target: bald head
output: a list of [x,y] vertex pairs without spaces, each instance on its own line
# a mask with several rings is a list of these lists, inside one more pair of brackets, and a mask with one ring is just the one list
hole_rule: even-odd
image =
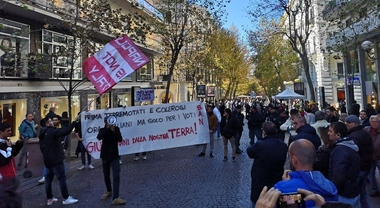
[[309,141],[305,139],[300,139],[291,143],[289,150],[290,157],[291,157],[295,156],[297,159],[299,167],[303,167],[312,168],[314,163],[316,159],[316,151],[314,145]]

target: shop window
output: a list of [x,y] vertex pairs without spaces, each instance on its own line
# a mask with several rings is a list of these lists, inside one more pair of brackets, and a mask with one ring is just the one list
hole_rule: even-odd
[[29,51],[29,34],[25,31],[29,31],[29,26],[19,23],[3,19],[0,19],[0,23],[3,27],[0,27],[0,57],[1,61],[0,64],[1,72],[1,76],[8,77],[27,77],[28,72],[27,63],[27,55]]
[[109,102],[109,94],[107,93],[100,96],[96,95],[88,95],[88,105],[87,110],[93,110],[109,108],[110,107]]
[[[41,98],[41,118],[44,118],[48,114],[50,109],[53,108],[55,113],[56,114],[60,116],[61,116],[63,112],[68,112],[68,98],[67,96],[64,96],[60,97],[47,97]],[[72,105],[72,117],[75,117],[80,111],[80,100],[79,96],[72,96],[71,107]]]
[[121,93],[117,95],[118,98],[117,103],[117,107],[125,107],[132,106],[131,93],[129,92],[127,93]]

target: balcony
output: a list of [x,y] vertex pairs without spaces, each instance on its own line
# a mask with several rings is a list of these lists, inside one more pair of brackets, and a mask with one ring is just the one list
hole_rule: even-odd
[[146,12],[151,15],[161,20],[163,20],[163,16],[161,12],[148,2],[145,0],[127,0],[130,2],[136,4],[136,2],[138,7],[139,7]]
[[376,8],[377,0],[330,0],[325,6],[322,12],[323,17],[326,21],[327,20],[331,21],[335,19],[343,19],[352,13],[358,13],[361,11],[360,8]]

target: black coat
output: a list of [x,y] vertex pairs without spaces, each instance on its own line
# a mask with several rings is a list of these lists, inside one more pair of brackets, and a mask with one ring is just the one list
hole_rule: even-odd
[[265,117],[263,113],[261,112],[253,112],[251,111],[247,117],[248,123],[248,128],[251,129],[261,129],[262,127],[262,125],[265,121]]
[[98,140],[102,140],[102,143],[100,157],[104,160],[109,160],[111,161],[119,158],[118,143],[118,142],[122,142],[122,136],[119,127],[115,126],[115,128],[113,132],[110,128],[105,127],[100,129],[98,134],[97,137]]
[[251,172],[251,201],[256,202],[264,186],[273,187],[278,181],[282,180],[282,176],[284,169],[284,164],[286,160],[287,149],[287,145],[285,143],[275,136],[267,136],[261,140],[257,141],[254,145],[247,148],[247,153],[250,158],[254,159]]
[[352,138],[359,149],[360,161],[361,166],[360,170],[363,171],[368,171],[371,169],[372,159],[372,155],[374,150],[373,145],[372,137],[371,136],[368,132],[363,130],[363,127],[360,125],[353,128],[348,131],[349,134],[349,138]]
[[230,116],[228,120],[227,118],[223,116],[221,120],[220,128],[221,130],[221,135],[228,139],[235,135],[238,130],[238,122],[235,118],[231,117]]
[[47,168],[50,168],[55,166],[63,162],[64,158],[64,154],[61,142],[62,142],[61,138],[71,133],[76,123],[74,122],[70,124],[68,128],[43,127],[40,132],[39,137],[39,142],[41,151],[43,155],[44,163]]
[[305,125],[298,128],[296,132],[297,132],[297,135],[292,138],[291,141],[292,142],[299,139],[306,139],[310,141],[314,145],[316,150],[321,146],[321,142],[320,138],[317,134],[315,128],[314,128],[308,124],[305,124]]
[[243,131],[244,121],[244,115],[240,112],[239,114],[236,110],[232,112],[232,117],[236,119],[237,123],[237,130],[241,132]]

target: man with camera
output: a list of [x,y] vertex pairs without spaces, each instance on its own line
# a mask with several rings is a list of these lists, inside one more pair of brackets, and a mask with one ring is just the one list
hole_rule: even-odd
[[[274,188],[279,190],[282,194],[287,193],[296,193],[298,188],[305,189],[311,191],[324,197],[326,201],[338,201],[338,194],[336,186],[332,182],[325,178],[321,172],[317,171],[313,171],[313,165],[315,161],[316,157],[316,151],[314,145],[309,141],[305,139],[300,139],[291,143],[289,147],[289,159],[291,170],[285,170],[283,176],[283,181],[278,182],[274,187]],[[306,207],[314,207],[315,205],[313,201],[306,202]]]
[[[119,150],[118,152],[118,142],[122,142],[122,136],[119,127],[115,126],[114,122],[116,118],[113,116],[108,116],[104,118],[105,126],[98,131],[97,139],[102,141],[100,157],[102,160],[102,164],[105,184],[107,189],[106,193],[102,195],[101,199],[104,200],[112,196],[113,202],[112,200],[112,205],[121,205],[126,203],[126,200],[119,197],[120,175]],[[112,167],[113,179],[113,187],[111,186],[110,171]]]

